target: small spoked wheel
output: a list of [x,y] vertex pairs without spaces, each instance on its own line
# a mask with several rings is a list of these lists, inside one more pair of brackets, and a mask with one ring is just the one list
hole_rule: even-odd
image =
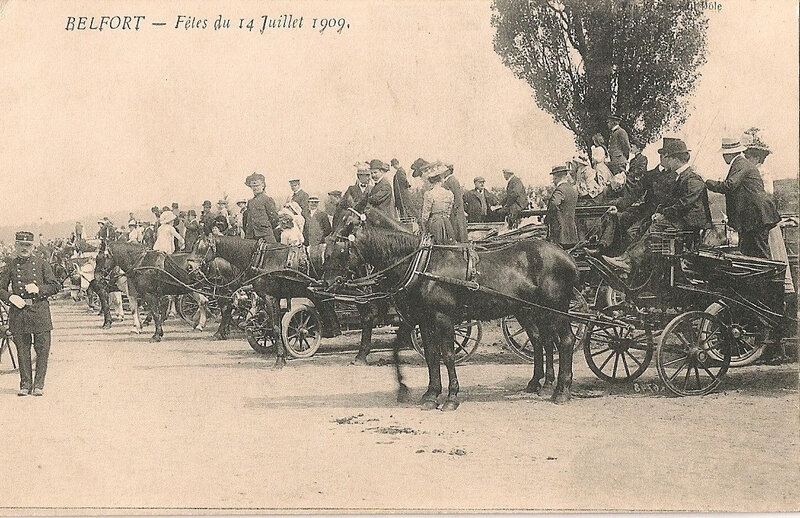
[[308,358],[314,355],[319,348],[322,336],[322,326],[318,312],[314,307],[303,304],[297,304],[282,317],[282,339],[288,353],[295,358]]
[[632,381],[639,377],[647,368],[651,361],[653,353],[653,341],[652,332],[648,329],[644,329],[612,323],[590,323],[583,341],[583,350],[588,366],[597,377],[607,382],[616,383]]
[[244,322],[243,327],[249,344],[254,351],[261,354],[267,354],[274,345],[275,341],[270,320],[266,310],[262,307],[256,306],[251,308]]
[[716,315],[698,311],[692,311],[676,316],[663,331],[657,346],[657,366],[660,377],[670,391],[678,396],[705,395],[717,388],[728,369],[731,359],[731,351],[729,330]]
[[[477,349],[482,337],[482,327],[480,321],[468,321],[455,326],[454,343],[456,364],[460,364],[465,362],[473,356]],[[424,352],[421,334],[419,327],[415,327],[411,337],[412,344],[417,353],[424,357]]]
[[[750,365],[762,356],[765,348],[765,343],[770,330],[756,322],[747,322],[738,317],[728,306],[720,302],[714,302],[704,311],[718,317],[730,332],[731,356],[730,367],[740,367]],[[715,360],[722,361],[723,357],[721,353],[715,349],[710,349],[709,353]],[[705,324],[710,325],[712,321],[708,320]]]
[[[518,321],[514,315],[501,318],[501,327],[506,343],[510,349],[522,359],[530,362],[534,362],[534,353],[531,341],[524,328]],[[587,331],[587,323],[575,320],[571,324],[571,332],[573,340],[573,350],[576,350],[580,345]],[[580,292],[575,288],[570,304],[569,312],[588,313],[589,309],[588,303]],[[554,358],[557,357],[558,351],[556,347],[554,350]]]

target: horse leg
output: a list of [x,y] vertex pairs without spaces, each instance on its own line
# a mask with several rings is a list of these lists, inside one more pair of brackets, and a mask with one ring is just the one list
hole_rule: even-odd
[[[531,379],[524,390],[525,392],[539,394],[541,390],[541,381],[545,376],[543,365],[544,365],[544,348],[543,344],[549,338],[544,331],[544,324],[540,323],[538,325],[533,316],[528,312],[522,312],[515,315],[518,321],[524,328],[534,351],[534,364],[533,375]],[[552,350],[549,356],[552,364]],[[539,332],[537,337],[536,329]]]
[[457,378],[455,363],[454,326],[452,319],[448,318],[438,326],[437,325],[442,357],[448,373],[448,395],[442,406],[442,411],[453,411],[457,409],[460,403],[458,399],[459,385]]
[[149,313],[155,325],[155,330],[150,342],[160,342],[163,336],[162,323],[162,317],[161,298],[155,293],[148,293],[146,297]]
[[227,339],[228,329],[232,320],[233,304],[222,298],[217,299],[218,304],[221,309],[221,320],[217,330],[214,335],[214,338],[218,340],[223,340]]
[[355,358],[350,365],[367,365],[367,355],[370,353],[372,333],[375,322],[375,308],[373,304],[358,305],[358,310],[361,321],[361,336],[359,350]]
[[569,320],[562,317],[557,320],[553,325],[553,332],[552,337],[557,339],[559,354],[559,370],[556,385],[553,394],[552,399],[554,403],[565,403],[571,398],[571,386],[573,377],[572,370],[573,348],[573,342]]
[[437,339],[435,329],[429,322],[420,323],[420,329],[421,333],[425,358],[429,373],[429,385],[421,400],[421,405],[423,410],[432,410],[437,408],[438,404],[438,398],[441,394],[442,390],[441,374],[440,369],[440,349]]
[[555,382],[554,359],[554,351],[557,345],[554,341],[550,340],[543,343],[545,356],[545,380],[542,388],[547,388],[552,387],[554,380]]
[[130,284],[128,284],[128,296],[131,309],[133,324],[131,331],[132,333],[140,334],[142,328],[139,311],[138,302],[138,298],[137,294]]
[[395,341],[392,350],[393,358],[398,385],[397,400],[400,403],[406,403],[410,401],[410,390],[404,382],[404,378],[402,374],[400,357],[399,353],[401,345],[400,341]]
[[276,347],[276,362],[273,369],[282,369],[286,364],[286,351],[282,339],[280,315],[280,300],[275,297],[269,296],[265,296],[265,302],[273,331],[274,342]]
[[111,327],[112,323],[108,299],[108,294],[104,287],[101,283],[94,279],[89,283],[89,287],[88,289],[93,291],[97,294],[101,307],[100,312],[103,316],[104,321],[103,322],[102,329],[108,329]]
[[205,326],[207,321],[208,307],[208,299],[204,296],[194,292],[191,292],[190,296],[198,303],[199,310],[197,323],[196,321],[193,327],[199,331],[203,330]]

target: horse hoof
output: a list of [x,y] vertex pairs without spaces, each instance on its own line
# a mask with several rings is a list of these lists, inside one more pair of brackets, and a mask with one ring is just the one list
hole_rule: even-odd
[[368,364],[365,358],[356,357],[355,359],[350,362],[350,365],[361,366],[367,366]]
[[426,411],[431,410],[436,410],[438,407],[437,401],[435,400],[428,399],[423,401],[421,405],[421,409]]
[[458,407],[460,403],[457,400],[453,399],[447,399],[444,403],[441,408],[442,411],[455,411]]
[[286,360],[282,358],[277,360],[273,367],[274,370],[280,370],[284,367],[286,366]]
[[397,397],[397,403],[407,403],[411,401],[411,396],[410,391],[407,386],[402,385],[398,388]]
[[558,404],[562,404],[567,403],[570,399],[570,393],[568,392],[558,392],[553,394],[552,399],[553,403]]
[[135,327],[131,329],[130,332],[138,335],[139,334],[141,333],[141,330]]
[[109,322],[105,323],[104,323],[101,328],[104,329],[110,329],[112,326],[113,325]]
[[157,335],[153,335],[149,341],[154,343],[157,342],[161,342],[162,338],[161,336]]
[[227,336],[219,333],[215,333],[212,337],[216,340],[227,340]]
[[539,394],[541,390],[541,385],[537,382],[530,381],[527,385],[524,390],[524,392],[528,393]]

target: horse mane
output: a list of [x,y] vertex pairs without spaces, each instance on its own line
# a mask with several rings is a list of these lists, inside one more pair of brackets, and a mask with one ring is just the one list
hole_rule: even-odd
[[377,228],[381,228],[400,233],[411,234],[413,233],[406,227],[393,218],[390,217],[383,212],[378,210],[373,207],[368,207],[364,213],[367,219],[367,222]]
[[357,242],[361,245],[360,250],[365,261],[373,266],[382,267],[415,251],[419,246],[421,239],[420,237],[406,231],[398,231],[369,226],[365,226],[356,236]]

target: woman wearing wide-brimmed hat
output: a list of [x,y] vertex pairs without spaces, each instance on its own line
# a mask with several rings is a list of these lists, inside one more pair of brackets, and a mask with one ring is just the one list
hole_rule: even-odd
[[442,186],[442,177],[448,170],[447,166],[439,162],[427,165],[421,175],[431,184],[431,188],[424,192],[421,217],[421,223],[424,231],[432,235],[434,244],[451,244],[454,240],[454,232],[451,220],[451,215],[454,203],[453,193]]
[[168,210],[161,213],[159,217],[159,225],[156,240],[154,244],[154,250],[159,250],[167,254],[171,254],[175,252],[175,240],[178,240],[180,246],[183,246],[185,242],[184,239],[172,224],[176,217],[173,212]]

